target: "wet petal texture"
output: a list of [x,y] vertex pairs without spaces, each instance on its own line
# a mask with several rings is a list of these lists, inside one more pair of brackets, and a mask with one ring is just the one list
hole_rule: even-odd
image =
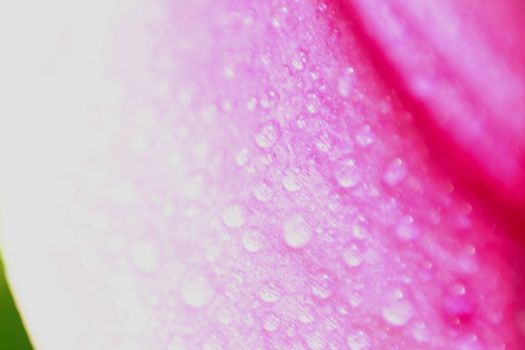
[[525,6],[522,1],[508,0],[495,2],[483,1],[473,3],[469,1],[415,1],[395,0],[383,1],[345,0],[347,15],[355,19],[378,59],[378,63],[391,82],[405,95],[405,102],[419,114],[420,123],[428,130],[428,137],[440,143],[436,148],[443,153],[443,161],[449,169],[454,165],[464,181],[470,184],[478,192],[488,191],[492,201],[499,197],[523,207],[525,195],[525,77]]
[[[26,85],[23,96],[33,101],[15,106],[21,118],[2,122],[3,189],[3,245],[10,278],[34,341],[42,349],[231,349],[358,350],[403,348],[410,349],[521,349],[525,327],[522,278],[523,250],[513,242],[511,229],[487,213],[483,205],[464,196],[448,172],[437,164],[412,109],[377,67],[372,50],[363,41],[357,23],[351,19],[342,4],[307,1],[180,1],[89,3],[83,11],[98,19],[103,12],[111,25],[103,26],[105,42],[96,37],[89,42],[90,21],[71,21],[73,40],[61,47],[58,64],[46,71],[41,85]],[[78,12],[65,8],[68,17]]]

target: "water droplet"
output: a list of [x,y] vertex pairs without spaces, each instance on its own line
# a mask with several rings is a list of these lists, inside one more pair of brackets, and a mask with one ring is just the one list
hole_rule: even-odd
[[320,299],[325,299],[329,298],[332,294],[333,282],[332,278],[326,273],[319,273],[312,278],[311,284],[311,288],[312,294],[316,297]]
[[399,290],[394,290],[389,301],[383,306],[382,311],[382,316],[384,320],[388,323],[393,326],[402,326],[408,323],[408,322],[412,317],[414,313],[414,309],[411,303],[403,297],[403,293]]
[[134,263],[137,269],[144,272],[152,272],[157,269],[159,261],[158,255],[153,245],[149,242],[145,241],[142,241],[135,244],[132,249],[132,254]]
[[369,125],[365,125],[358,129],[356,136],[355,137],[355,138],[358,145],[364,148],[367,147],[373,143],[374,139],[374,135]]
[[264,243],[263,238],[260,232],[256,230],[249,230],[244,232],[242,239],[242,244],[246,251],[253,253],[260,251],[264,246]]
[[325,153],[329,152],[332,148],[333,142],[330,136],[326,131],[321,131],[317,136],[315,141],[315,145],[319,151]]
[[285,175],[282,180],[283,187],[284,187],[286,191],[291,192],[296,192],[300,190],[301,186],[298,182],[298,176],[297,171],[293,170],[286,170]]
[[245,223],[245,215],[244,211],[240,206],[236,205],[230,205],[225,208],[222,213],[222,221],[227,227],[236,228],[242,227]]
[[347,344],[349,349],[352,350],[368,350],[369,348],[369,341],[367,335],[361,330],[357,330],[352,332],[347,336]]
[[256,144],[262,148],[268,148],[274,145],[280,135],[280,128],[277,122],[271,121],[261,126],[258,132],[255,137]]
[[287,245],[293,248],[299,248],[304,246],[309,243],[312,237],[312,231],[310,225],[305,221],[304,217],[300,214],[296,214],[291,217],[286,219],[283,226],[284,239]]
[[260,292],[259,295],[262,300],[267,303],[274,303],[280,299],[281,295],[278,289],[273,283],[268,283],[270,284],[265,285]]
[[406,241],[410,241],[416,239],[419,235],[419,230],[413,222],[413,218],[410,216],[403,216],[400,220],[395,230],[396,234],[401,240]]
[[349,267],[357,267],[361,265],[363,261],[364,257],[364,248],[360,242],[353,242],[343,249],[342,255],[345,262]]
[[246,148],[241,148],[237,153],[235,156],[235,161],[237,165],[242,167],[243,166],[248,162],[249,158],[249,150]]
[[295,70],[300,71],[304,69],[307,59],[307,54],[304,50],[300,50],[294,54],[293,53],[291,62],[292,66]]
[[346,189],[356,186],[360,180],[360,178],[355,165],[355,161],[350,158],[345,158],[338,161],[335,167],[334,174],[336,180],[338,184],[342,187]]
[[314,92],[308,92],[306,96],[306,108],[308,112],[312,114],[317,112],[318,111],[320,107],[320,103],[318,95]]
[[459,283],[453,283],[448,289],[444,299],[444,303],[445,313],[449,316],[452,323],[457,324],[467,322],[470,320],[475,311],[476,305],[475,301],[467,290],[467,289],[463,284]]
[[338,90],[339,94],[343,97],[346,97],[350,96],[352,88],[353,82],[353,75],[354,71],[353,68],[347,68],[342,75],[338,80]]
[[213,297],[215,293],[214,289],[207,278],[203,276],[196,276],[188,279],[183,282],[180,291],[183,299],[186,304],[192,307],[201,308],[205,306],[210,302]]
[[317,332],[312,332],[314,333],[309,333],[306,337],[306,342],[310,350],[321,350],[323,349],[325,345],[325,341],[321,333]]
[[269,186],[263,183],[256,185],[253,189],[253,194],[256,199],[261,202],[266,202],[270,199],[271,195],[271,190]]
[[388,165],[382,179],[390,186],[395,186],[399,184],[405,178],[406,174],[406,170],[405,166],[403,162],[400,158],[396,158]]
[[280,319],[276,316],[272,314],[266,316],[263,321],[263,327],[266,331],[270,332],[274,332],[279,328],[280,324]]

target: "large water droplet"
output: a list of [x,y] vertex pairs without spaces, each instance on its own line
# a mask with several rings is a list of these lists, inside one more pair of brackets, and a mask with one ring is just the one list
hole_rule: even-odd
[[403,293],[399,290],[395,290],[390,299],[382,308],[382,316],[384,320],[388,323],[393,326],[402,326],[408,323],[408,322],[412,317],[414,313],[414,309],[411,303],[403,297]]
[[257,145],[262,148],[269,148],[275,144],[280,135],[280,128],[277,122],[271,121],[261,126],[256,134],[255,139]]
[[358,173],[357,169],[355,165],[355,161],[351,158],[346,158],[339,160],[335,166],[334,172],[334,176],[338,184],[343,188],[347,189],[356,186],[360,180],[360,177]]
[[210,302],[213,297],[215,293],[214,289],[207,278],[203,276],[197,276],[195,277],[191,277],[183,282],[180,291],[183,299],[186,304],[192,307],[199,308],[206,306]]
[[312,231],[310,225],[305,221],[304,217],[300,214],[296,214],[291,217],[285,219],[283,227],[284,239],[287,245],[293,248],[299,248],[304,246],[309,243],[312,237]]
[[234,228],[238,228],[243,226],[245,222],[245,217],[244,210],[240,206],[236,205],[230,205],[223,210],[222,215],[222,220],[224,224],[228,227]]

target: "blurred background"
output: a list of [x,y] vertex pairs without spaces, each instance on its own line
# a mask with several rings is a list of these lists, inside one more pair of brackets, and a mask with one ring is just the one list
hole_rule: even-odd
[[6,280],[2,260],[0,255],[0,349],[5,350],[20,350],[33,349],[29,341],[29,339],[25,330],[11,294]]

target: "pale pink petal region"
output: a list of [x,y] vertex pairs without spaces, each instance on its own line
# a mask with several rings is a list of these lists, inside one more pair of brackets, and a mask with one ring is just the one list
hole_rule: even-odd
[[[3,148],[17,149],[16,156],[5,156],[7,166],[3,178],[3,246],[11,282],[35,344],[42,349],[251,349],[336,350],[407,349],[520,349],[525,331],[525,312],[522,295],[522,248],[515,245],[509,228],[490,216],[477,201],[468,202],[456,188],[449,174],[436,164],[411,110],[377,68],[345,5],[318,1],[195,1],[118,2],[111,10],[111,21],[97,60],[83,59],[88,50],[72,51],[49,75],[49,90],[34,89],[44,96],[34,101],[42,115],[5,125]],[[31,140],[12,136],[27,133]]]
[[522,1],[514,0],[472,2],[468,1],[419,1],[391,0],[385,1],[345,0],[348,10],[347,14],[356,20],[376,52],[383,60],[381,64],[390,81],[410,96],[408,103],[419,111],[421,122],[433,131],[431,137],[441,138],[439,147],[443,149],[446,165],[450,169],[453,162],[467,183],[480,182],[498,197],[524,205],[525,180],[525,48],[523,44],[525,39],[525,7]]

